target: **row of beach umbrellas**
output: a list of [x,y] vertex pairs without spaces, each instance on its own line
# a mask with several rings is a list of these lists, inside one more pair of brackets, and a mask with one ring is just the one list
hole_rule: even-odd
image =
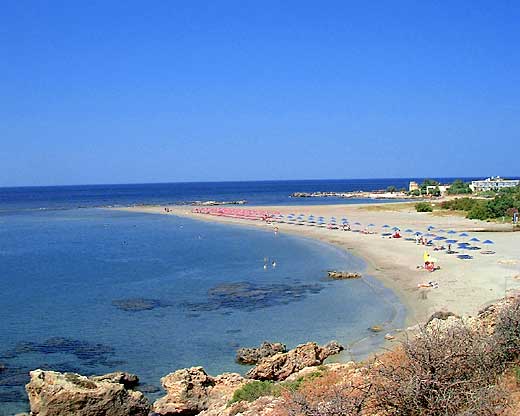
[[[437,230],[435,226],[431,225],[427,227],[426,232],[419,231],[415,231],[411,229],[406,229],[404,233],[426,237],[430,237],[435,241],[443,241],[449,244],[470,245],[470,243],[479,243],[489,245],[495,243],[491,240],[487,239],[482,241],[476,237],[473,237],[466,242],[460,242],[455,237],[462,239],[469,237],[469,234],[465,232],[458,232],[454,230],[447,230],[441,229]],[[305,223],[323,225],[328,224],[337,225],[338,221],[336,217],[331,217],[328,219],[322,216],[315,216],[312,214],[308,216],[301,214],[290,214],[285,217],[285,216],[281,214],[275,217],[275,220],[279,222],[300,223]],[[380,228],[396,231],[400,231],[402,230],[398,227],[385,224]],[[346,216],[341,219],[341,224],[345,225],[350,223]],[[376,227],[374,223],[370,223],[365,226],[368,228]],[[359,226],[363,225],[359,222],[354,222],[353,225]],[[445,237],[438,234],[445,234],[449,237]]]

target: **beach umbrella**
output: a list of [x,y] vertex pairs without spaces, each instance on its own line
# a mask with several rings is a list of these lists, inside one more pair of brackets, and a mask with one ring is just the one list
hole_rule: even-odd
[[343,218],[342,221],[343,224],[347,224],[348,222],[349,221],[345,218]]
[[456,231],[452,230],[450,230],[446,233],[451,234],[456,234]]
[[448,239],[450,240],[446,240],[446,243],[453,244],[457,242],[459,240]]
[[478,238],[474,237],[468,241],[473,242],[480,242],[480,240]]
[[354,225],[361,225],[361,223],[357,222],[355,222]]
[[407,229],[406,228],[405,233],[413,233],[413,230],[411,229]]
[[392,230],[394,231],[398,231],[401,229],[398,227],[393,227]]
[[468,237],[468,234],[464,232],[460,234],[459,233],[459,237]]
[[423,233],[419,231],[418,231],[414,234],[418,235],[422,235]]
[[447,232],[443,229],[441,229],[436,231],[439,233],[442,233]]
[[428,226],[428,231],[433,230],[431,229],[435,229],[435,227],[431,225]]
[[440,236],[438,236],[433,239],[436,241],[438,241],[446,239],[447,238]]
[[423,235],[426,237],[434,237],[435,235],[431,233],[427,233]]
[[387,224],[386,224],[381,227],[383,228],[389,228],[391,227]]
[[486,240],[482,242],[484,243],[482,244],[493,244],[495,243],[491,240]]
[[376,225],[372,223],[371,223],[367,225],[369,226],[367,227],[373,227]]

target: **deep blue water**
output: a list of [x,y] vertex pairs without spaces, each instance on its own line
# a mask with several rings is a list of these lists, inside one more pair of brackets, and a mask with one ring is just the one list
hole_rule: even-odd
[[[96,207],[112,205],[157,204],[188,202],[198,200],[247,200],[249,204],[256,205],[317,204],[374,202],[370,200],[365,201],[329,198],[288,198],[292,192],[307,192],[326,191],[335,192],[386,189],[390,185],[408,189],[409,180],[423,181],[421,178],[405,178],[403,179],[377,179],[331,180],[273,181],[238,182],[171,183],[167,184],[98,185],[40,187],[0,188],[0,211],[27,209],[53,209],[87,207]],[[451,183],[454,178],[436,178],[444,183]]]
[[[116,186],[111,195],[110,187],[48,188],[3,189],[0,228],[0,416],[27,410],[23,388],[28,379],[27,372],[37,367],[88,374],[98,374],[120,369],[137,373],[143,383],[158,386],[160,377],[179,368],[202,364],[210,373],[248,370],[234,362],[236,347],[257,345],[264,340],[283,341],[290,347],[311,340],[323,343],[335,339],[353,348],[338,359],[360,358],[379,345],[383,334],[372,336],[367,327],[394,319],[397,326],[403,318],[403,310],[393,294],[372,280],[326,281],[326,269],[364,270],[364,261],[334,247],[311,240],[256,229],[202,222],[168,216],[131,213],[92,208],[78,209],[55,209],[87,206],[199,199],[235,199],[240,194],[256,201],[287,202],[281,189],[269,195],[263,183],[233,191],[230,184],[207,184],[182,195],[154,193],[151,189],[169,189],[169,185]],[[120,307],[133,298],[147,303],[149,310],[129,311]],[[277,263],[276,267],[263,267],[266,258]],[[302,189],[285,184],[281,187],[291,192]],[[230,187],[223,195],[210,188]]]

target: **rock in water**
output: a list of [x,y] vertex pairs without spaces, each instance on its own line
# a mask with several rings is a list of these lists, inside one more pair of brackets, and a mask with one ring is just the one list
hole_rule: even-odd
[[254,364],[258,363],[261,359],[275,355],[277,353],[283,353],[287,352],[286,346],[281,343],[277,343],[263,342],[259,348],[241,348],[237,350],[236,361],[241,364]]
[[361,278],[361,274],[356,272],[336,271],[328,271],[328,277],[334,279],[340,279],[338,280],[345,279],[354,279]]
[[68,416],[72,415],[79,416],[148,416],[150,407],[148,401],[141,392],[129,390],[122,383],[110,381],[110,377],[104,380],[97,380],[72,373],[62,373],[51,371],[35,370],[30,372],[30,382],[25,386],[29,399],[32,416]]
[[257,366],[251,369],[246,375],[247,378],[259,380],[265,380],[280,381],[284,380],[292,374],[306,367],[316,366],[322,364],[325,359],[331,355],[336,354],[344,348],[341,345],[334,341],[322,347],[313,342],[300,345],[286,353],[278,353],[273,356],[262,359]]
[[235,390],[247,382],[243,377],[235,373],[225,373],[216,377],[209,376],[202,367],[191,367],[193,368],[182,369],[169,374],[161,379],[162,384],[167,393],[167,395],[156,401],[153,405],[153,411],[157,414],[164,416],[184,415],[187,416],[195,415],[210,408],[215,414],[220,415],[225,409]]

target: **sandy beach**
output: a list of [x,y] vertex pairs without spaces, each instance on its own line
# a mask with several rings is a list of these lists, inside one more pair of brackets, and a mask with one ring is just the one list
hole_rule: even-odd
[[[337,246],[363,258],[368,266],[366,273],[378,279],[397,294],[407,309],[407,325],[411,326],[424,321],[436,311],[449,311],[461,315],[474,315],[485,305],[504,296],[506,292],[520,288],[520,233],[507,232],[511,227],[464,218],[456,215],[439,215],[435,213],[416,213],[413,204],[378,204],[302,206],[286,206],[260,207],[266,210],[279,212],[283,214],[299,214],[341,218],[345,215],[351,223],[360,222],[361,226],[352,225],[352,229],[364,229],[369,223],[373,223],[376,234],[367,234],[300,225],[286,224],[268,224],[264,222],[213,216],[193,213],[190,206],[168,206],[169,214],[165,210],[165,206],[146,206],[123,208],[128,211],[182,216],[205,221],[214,221],[272,229],[277,226],[279,231],[317,239]],[[425,247],[403,238],[394,239],[382,236],[384,223],[404,230],[409,228],[415,231],[425,232],[429,226],[435,226],[434,232],[440,229],[464,232],[483,241],[489,239],[496,244],[481,249],[492,249],[496,254],[485,255],[477,251],[460,251],[474,256],[469,260],[463,260],[442,251],[433,251],[433,247]],[[432,273],[417,267],[423,264],[423,255],[425,250],[438,260],[437,264],[442,268]],[[438,288],[418,288],[418,284],[430,282],[438,282]],[[403,237],[410,237],[414,234],[403,234]]]

